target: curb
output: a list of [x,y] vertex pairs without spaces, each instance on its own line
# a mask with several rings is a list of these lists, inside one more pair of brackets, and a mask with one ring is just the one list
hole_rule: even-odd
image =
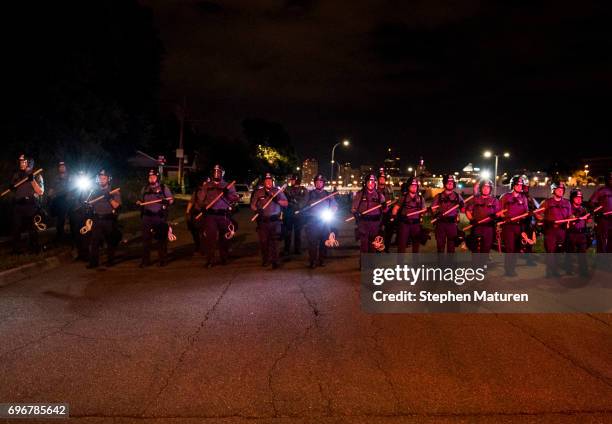
[[0,272],[0,288],[8,285],[37,275],[41,273],[58,267],[62,264],[72,260],[72,252],[66,252],[59,255],[46,258],[43,260],[22,265],[18,267],[10,269]]
[[[43,260],[26,264],[0,272],[0,288],[16,282],[36,276],[42,273],[56,268],[63,264],[71,262],[73,259],[72,250],[55,256],[48,257]],[[120,244],[129,244],[141,238],[142,234],[139,232],[125,235]],[[185,220],[184,216],[172,221],[179,223]]]

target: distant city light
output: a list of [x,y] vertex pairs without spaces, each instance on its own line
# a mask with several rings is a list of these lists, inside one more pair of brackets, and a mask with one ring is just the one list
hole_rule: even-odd
[[484,154],[483,154],[485,158],[490,158],[492,156],[492,152],[490,151],[485,151]]
[[510,153],[508,152],[504,152],[503,156],[506,158],[510,157]]

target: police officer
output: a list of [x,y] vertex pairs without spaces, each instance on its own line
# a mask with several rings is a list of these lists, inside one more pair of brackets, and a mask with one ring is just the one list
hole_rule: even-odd
[[551,183],[551,188],[552,196],[543,201],[541,207],[545,208],[544,211],[536,214],[536,219],[544,221],[544,242],[546,253],[546,273],[547,277],[557,277],[560,275],[557,268],[557,257],[551,254],[563,252],[565,249],[566,231],[567,223],[558,223],[555,221],[569,219],[573,211],[569,200],[563,198],[566,188],[563,182]]
[[437,218],[435,225],[435,233],[438,253],[444,253],[445,249],[447,253],[455,253],[455,243],[457,238],[458,232],[457,224],[459,219],[459,214],[464,205],[464,201],[460,194],[455,191],[456,185],[456,181],[453,175],[444,175],[443,180],[444,190],[435,196],[431,206],[431,210],[436,209],[433,217]]
[[505,271],[505,276],[516,276],[516,254],[520,250],[522,226],[521,220],[513,220],[511,219],[529,212],[529,207],[528,200],[524,193],[523,188],[525,182],[522,177],[516,175],[511,178],[510,183],[511,191],[503,194],[500,199],[500,208],[505,211],[502,216],[505,220],[501,223],[502,227],[502,237],[506,254],[504,259]]
[[[21,234],[24,229],[28,231],[28,243],[29,251],[36,254],[40,248],[38,241],[38,234],[34,222],[35,217],[39,207],[39,200],[44,192],[43,178],[39,175],[33,175],[33,162],[29,161],[22,153],[18,158],[18,169],[13,175],[11,182],[11,189],[14,193],[13,206],[12,232],[13,246],[12,252],[15,254],[21,253],[20,245],[21,243]],[[18,185],[24,178],[26,181]]]
[[[493,181],[487,179],[480,181],[478,193],[466,208],[466,215],[472,226],[473,224],[471,236],[472,240],[469,247],[473,253],[489,253],[491,249],[496,229],[497,214],[500,210],[500,204],[499,200],[492,196]],[[488,218],[487,222],[477,223]]]
[[[233,224],[230,217],[234,204],[238,201],[239,197],[233,186],[228,188],[228,183],[223,179],[225,171],[220,165],[214,165],[212,172],[212,180],[204,184],[201,189],[197,191],[194,200],[194,207],[199,210],[203,214],[198,220],[204,219],[201,226],[200,239],[201,252],[204,256],[203,247],[207,259],[205,267],[210,268],[214,265],[215,251],[218,245],[220,260],[220,264],[224,265],[228,262],[230,239],[224,236]],[[221,193],[222,195],[218,200],[214,201]],[[206,209],[211,204],[210,208]]]
[[168,235],[169,227],[167,222],[168,216],[168,208],[174,201],[172,193],[168,187],[160,182],[160,177],[157,169],[150,169],[148,173],[148,184],[141,191],[139,204],[141,204],[143,251],[142,261],[140,265],[141,269],[150,265],[150,254],[153,236],[155,237],[158,242],[159,266],[165,266],[166,262],[168,241]]
[[[529,211],[532,212],[539,207],[539,203],[530,195],[530,187],[528,179],[526,175],[520,175],[524,182],[523,189],[523,193],[527,199]],[[522,221],[522,231],[531,239],[535,239],[536,228],[533,215],[530,215]],[[533,257],[533,252],[534,244],[526,243],[523,248],[526,258],[526,264],[530,266],[535,266],[536,263]]]
[[597,249],[597,253],[612,253],[612,172],[610,172],[606,180],[606,184],[595,191],[590,198],[589,201],[590,206],[594,209],[601,208],[595,214],[596,229]]
[[[367,174],[364,178],[361,190],[356,193],[353,198],[351,212],[355,217],[358,228],[358,235],[360,242],[360,253],[371,253],[377,251],[372,244],[374,240],[380,233],[382,217],[387,208],[385,202],[385,198],[381,191],[377,189],[377,181],[374,174]],[[363,213],[371,208],[379,206],[381,207],[366,214]]]
[[[383,212],[381,226],[381,230],[384,240],[385,247],[384,251],[388,254],[392,241],[392,239],[397,227],[397,223],[392,218],[392,208],[386,208],[385,212]],[[377,184],[377,189],[385,199],[385,201],[393,201],[395,197],[393,192],[387,184],[384,167],[379,169]]]
[[99,267],[99,250],[102,242],[106,240],[107,250],[107,265],[112,267],[116,249],[121,239],[121,234],[118,227],[118,215],[121,204],[121,198],[119,190],[111,194],[111,176],[106,170],[102,169],[98,173],[96,179],[98,186],[92,194],[88,203],[91,209],[91,216],[92,222],[90,244],[89,264],[87,268],[91,269]]
[[304,206],[308,190],[301,185],[301,180],[299,176],[293,174],[289,176],[287,189],[285,191],[288,205],[283,215],[284,255],[289,255],[291,251],[292,234],[294,241],[294,254],[299,255],[301,252],[301,233],[303,224],[301,215],[294,212],[298,211]]
[[21,253],[20,245],[21,243],[21,232],[27,229],[28,237],[28,248],[31,253],[35,253],[39,252],[40,248],[38,241],[38,236],[34,222],[36,216],[40,209],[41,198],[44,193],[44,185],[42,175],[34,175],[33,160],[28,160],[22,153],[18,158],[18,169],[12,176],[10,189],[14,192],[13,205],[12,233],[13,245],[12,253],[16,254]]
[[[64,229],[66,220],[71,204],[74,204],[73,193],[72,180],[69,175],[64,161],[58,162],[57,175],[50,185],[49,192],[49,203],[51,215],[56,218],[56,241],[61,241],[64,237]],[[73,236],[75,235],[71,226],[71,232]]]
[[[330,232],[330,226],[323,212],[325,211],[331,214],[335,213],[337,209],[337,205],[333,196],[306,210],[306,221],[305,232],[307,237],[309,249],[309,267],[314,269],[317,264],[324,267],[324,260],[326,256],[326,249],[325,242]],[[306,207],[331,194],[324,189],[325,179],[322,174],[317,174],[314,178],[314,184],[315,188],[309,192],[306,201]]]
[[398,232],[397,237],[398,253],[405,253],[408,240],[412,242],[412,252],[418,254],[423,233],[423,229],[421,223],[421,213],[414,213],[422,210],[425,204],[424,199],[419,191],[420,183],[418,178],[414,177],[409,177],[406,183],[402,185],[402,195],[398,204],[394,205],[392,209],[392,219],[398,221]]
[[279,188],[274,186],[273,176],[269,173],[266,173],[263,178],[263,186],[255,190],[251,198],[250,206],[252,210],[257,212],[257,232],[260,244],[262,259],[262,266],[266,266],[271,262],[273,270],[278,268],[278,250],[277,241],[280,235],[281,225],[281,209],[288,206],[287,198]]
[[82,234],[80,230],[85,226],[88,215],[88,209],[85,202],[89,199],[93,191],[91,184],[84,171],[78,171],[75,182],[77,185],[73,198],[69,205],[69,216],[71,232],[74,245],[77,251],[77,256],[76,260],[88,260],[91,232],[87,232]]
[[[185,216],[188,229],[192,236],[195,247],[195,252],[203,253],[203,243],[200,239],[200,232],[201,234],[204,220],[202,219],[201,211],[198,206],[196,197],[198,193],[204,189],[204,185],[210,181],[210,177],[207,176],[202,179],[200,183],[196,188],[186,206]],[[197,220],[196,217],[200,217]]]
[[587,276],[588,272],[587,267],[586,252],[588,248],[587,241],[587,222],[591,220],[590,217],[586,218],[588,213],[585,207],[582,205],[583,197],[582,191],[578,188],[570,190],[571,218],[585,218],[572,221],[568,224],[566,244],[566,251],[571,254],[566,255],[566,271],[569,275],[573,273],[572,257],[571,253],[576,253],[579,266],[579,272],[581,276]]

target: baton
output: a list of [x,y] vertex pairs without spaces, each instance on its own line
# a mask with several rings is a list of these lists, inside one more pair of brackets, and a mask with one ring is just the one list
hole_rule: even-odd
[[[213,199],[205,208],[205,210],[207,210],[213,206],[224,194],[223,192],[222,192]],[[226,189],[232,187],[235,183],[236,181],[234,180],[225,187],[223,188]],[[203,214],[203,212],[200,212],[199,214],[195,216],[194,220],[199,220]]]
[[[86,202],[87,203],[91,205],[92,204],[97,202],[105,197],[105,195],[101,195],[101,196],[95,198],[91,200]],[[108,194],[113,194],[121,190],[119,189],[121,188],[116,188],[109,192]]]
[[153,201],[142,202],[138,201],[135,203],[139,206],[144,206],[148,205],[162,202],[164,200],[168,200],[168,201],[173,199],[173,197],[165,197],[167,198],[152,200]]
[[[470,229],[476,225],[488,222],[488,220],[489,222],[492,218],[489,216],[477,221],[477,223],[476,224],[472,224],[467,226],[463,228],[463,231],[466,231]],[[508,209],[504,209],[494,214],[497,216],[500,215],[506,212],[507,210]]]
[[535,209],[534,211],[528,212],[525,213],[512,218],[508,221],[507,222],[503,222],[503,221],[497,224],[498,225],[500,226],[505,224],[507,223],[514,222],[523,218],[527,217],[528,215],[537,213],[545,210],[547,208],[543,207],[541,208]]
[[[456,209],[461,205],[457,204],[446,211],[441,215],[441,217],[445,216]],[[464,204],[471,200],[474,196],[475,195],[472,195],[470,196],[464,200]],[[435,218],[431,220],[431,224],[434,224],[440,218]]]
[[[369,213],[370,212],[382,207],[382,204],[380,204],[376,206],[369,209],[368,209],[362,213],[361,214],[361,215],[365,215]],[[388,206],[397,202],[397,200],[392,201],[390,200],[384,203],[386,203],[386,206]],[[356,218],[353,216],[346,219],[345,222],[348,222],[353,220]]]
[[336,191],[320,199],[309,205],[308,205],[301,210],[298,210],[294,212],[294,214],[298,214],[303,211],[313,207],[314,206],[322,202],[327,199],[339,194],[339,191]]
[[[28,177],[26,177],[14,184],[14,188],[18,187],[28,181]],[[11,192],[12,189],[7,189],[0,194],[0,197],[2,197]],[[41,168],[32,173],[32,175],[36,176],[37,175],[43,171],[43,169]]]
[[[284,191],[287,185],[285,183],[279,190],[273,194],[269,200],[265,203],[261,209],[262,211],[265,210],[277,195]],[[259,215],[259,213],[257,213],[251,218],[251,222],[255,221]]]

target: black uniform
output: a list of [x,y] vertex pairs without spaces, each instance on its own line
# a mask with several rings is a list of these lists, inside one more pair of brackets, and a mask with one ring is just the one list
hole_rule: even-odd
[[113,200],[121,204],[121,197],[120,192],[110,193],[111,190],[110,185],[105,188],[99,188],[92,193],[91,198],[94,200],[100,196],[105,196],[91,205],[91,215],[92,223],[90,244],[89,263],[89,267],[97,267],[99,264],[99,252],[101,244],[105,241],[107,246],[107,260],[109,265],[113,263],[116,248],[121,240],[121,234],[118,225],[118,210],[112,207],[110,201]]
[[166,263],[169,227],[167,222],[169,199],[173,198],[169,188],[163,184],[157,183],[153,185],[147,185],[142,189],[140,198],[142,203],[158,200],[162,202],[142,206],[142,225],[143,251],[142,266],[150,265],[150,254],[153,237],[158,241],[159,265],[162,266]]
[[[50,214],[56,218],[56,239],[59,240],[63,239],[65,233],[64,229],[67,216],[70,209],[74,202],[71,184],[72,181],[67,172],[59,175],[50,183],[49,196]],[[71,233],[74,237],[74,230],[71,226]]]
[[13,175],[12,180],[13,185],[25,178],[30,179],[14,189],[13,210],[12,228],[13,250],[16,253],[20,251],[21,239],[21,235],[22,231],[26,230],[28,234],[28,246],[30,251],[34,253],[39,251],[38,234],[34,222],[34,218],[39,210],[39,197],[32,186],[31,181],[35,180],[42,189],[44,187],[41,175],[34,176],[30,170],[24,171],[20,170]]
[[422,236],[421,214],[412,214],[423,209],[425,203],[422,195],[418,192],[413,195],[406,191],[400,199],[399,208],[397,213],[398,229],[397,241],[398,247],[398,253],[405,253],[409,239],[412,244],[412,253],[418,253]]
[[[309,258],[311,267],[316,263],[322,266],[327,253],[325,242],[330,232],[330,224],[321,219],[319,215],[323,210],[327,209],[336,210],[337,206],[336,202],[333,196],[308,209],[305,214],[306,224],[305,232],[308,240],[309,254]],[[308,193],[306,205],[310,205],[319,200],[331,194],[323,189],[319,190],[315,189]]]
[[[264,187],[260,187],[252,194],[250,206],[252,210],[258,212],[257,223],[257,231],[260,244],[262,259],[262,265],[266,266],[270,262],[275,268],[278,264],[278,249],[277,242],[280,237],[281,225],[281,207],[278,203],[288,201],[283,192],[277,193],[280,189],[276,187],[272,187],[268,190]],[[277,194],[264,210],[262,209],[274,194]]]
[[[580,274],[584,276],[587,274],[587,260],[585,252],[587,251],[587,229],[586,220],[577,220],[571,222],[567,231],[566,248],[568,254],[566,257],[566,271],[569,273],[573,272],[572,257],[576,256],[578,261]],[[578,206],[572,204],[571,207],[572,212],[571,215],[576,218],[585,216],[588,212],[582,205]],[[571,254],[576,253],[576,255]]]
[[[390,208],[382,212],[381,231],[382,235],[384,239],[384,243],[385,247],[384,251],[388,254],[392,241],[393,235],[395,232],[397,227],[395,221],[391,219],[391,213],[392,209]],[[381,188],[378,188],[379,193],[384,197],[385,201],[394,201],[394,196],[393,191],[386,185]]]
[[294,254],[301,254],[301,235],[303,224],[302,216],[298,213],[296,216],[295,212],[301,209],[305,204],[306,198],[308,194],[308,190],[304,187],[300,185],[297,185],[286,188],[285,192],[289,204],[283,215],[284,254],[290,255],[292,235],[294,240]]

